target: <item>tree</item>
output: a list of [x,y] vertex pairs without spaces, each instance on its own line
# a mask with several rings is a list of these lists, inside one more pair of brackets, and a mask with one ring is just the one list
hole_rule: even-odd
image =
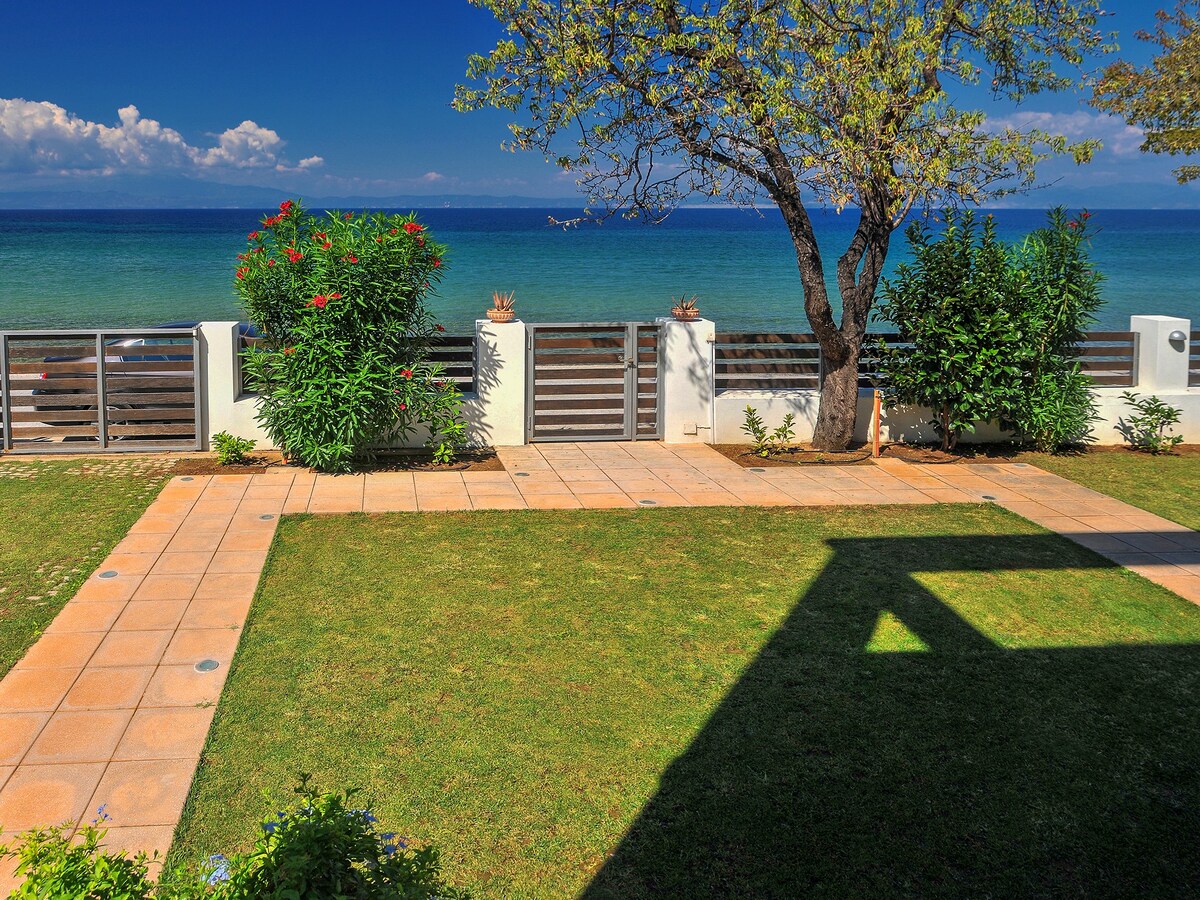
[[[1119,61],[1107,67],[1097,86],[1093,102],[1099,109],[1122,116],[1131,124],[1144,130],[1143,152],[1175,156],[1200,153],[1200,1],[1180,0],[1174,12],[1158,11],[1155,32],[1138,31],[1137,37],[1162,49],[1147,66],[1139,68],[1126,61]],[[1178,181],[1186,183],[1200,178],[1200,164],[1184,164],[1175,171]]]
[[[1098,28],[1100,0],[875,0],[712,0],[470,0],[492,12],[509,32],[487,55],[473,55],[454,102],[460,111],[492,106],[529,117],[511,125],[513,148],[540,150],[574,173],[593,206],[662,218],[685,196],[695,193],[750,206],[765,196],[780,208],[794,245],[808,321],[820,344],[825,373],[814,442],[819,449],[844,449],[851,440],[855,420],[859,353],[893,232],[913,208],[973,203],[1032,184],[1038,161],[1065,152],[1084,162],[1097,146],[1036,130],[988,129],[983,111],[958,108],[949,87],[989,80],[992,96],[1018,102],[1034,94],[1071,89],[1079,83],[1078,67],[1088,55],[1106,48]],[[857,229],[835,266],[843,315],[836,322],[810,213],[813,204],[857,209]],[[560,138],[575,139],[571,151],[559,150]]]

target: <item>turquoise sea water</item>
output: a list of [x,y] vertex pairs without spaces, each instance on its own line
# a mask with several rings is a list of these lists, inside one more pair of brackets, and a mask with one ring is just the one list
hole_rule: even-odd
[[[528,321],[612,321],[651,318],[669,313],[672,297],[697,294],[702,311],[724,330],[807,330],[792,246],[776,210],[756,213],[729,209],[681,209],[659,227],[617,220],[565,230],[547,224],[548,217],[569,218],[573,211],[525,209],[432,209],[419,212],[438,240],[449,245],[449,271],[433,304],[450,331],[466,331],[489,303],[492,290],[515,290],[519,316]],[[0,329],[144,326],[174,321],[242,318],[231,286],[235,257],[262,214],[251,210],[120,210],[112,211],[0,211]],[[1104,290],[1107,302],[1098,327],[1124,329],[1133,313],[1181,315],[1200,321],[1200,211],[1120,211],[1092,211],[1100,231],[1093,240],[1093,258],[1108,278]],[[850,239],[854,216],[818,215],[818,235],[830,267]],[[999,210],[995,213],[1002,237],[1013,241],[1045,221],[1042,210]],[[897,234],[891,265],[904,259],[905,241]]]

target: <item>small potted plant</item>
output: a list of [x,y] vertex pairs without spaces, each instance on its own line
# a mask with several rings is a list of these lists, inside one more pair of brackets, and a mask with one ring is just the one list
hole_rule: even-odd
[[676,302],[672,309],[672,314],[676,320],[686,322],[695,320],[699,318],[700,312],[697,306],[698,298],[694,296],[686,299],[682,297]]
[[487,316],[492,322],[501,323],[512,321],[515,316],[514,303],[514,292],[504,293],[496,290],[493,294],[493,307],[486,310]]

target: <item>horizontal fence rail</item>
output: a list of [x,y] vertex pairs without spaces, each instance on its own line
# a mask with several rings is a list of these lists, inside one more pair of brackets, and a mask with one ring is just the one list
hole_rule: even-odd
[[1200,331],[1192,331],[1190,335],[1189,370],[1188,383],[1189,387],[1195,387],[1200,386]]
[[[476,356],[474,335],[442,335],[430,349],[429,362],[440,365],[446,380],[453,382],[462,393],[474,392],[476,385]],[[248,392],[245,364],[247,353],[263,343],[262,337],[253,337],[243,334],[240,338],[237,391],[238,397]]]
[[139,330],[0,332],[0,427],[3,449],[16,452],[84,452],[95,451],[200,449],[202,437],[199,430],[197,396],[199,365],[196,332],[193,328]]
[[[816,337],[809,333],[725,333],[716,333],[714,348],[716,390],[738,390],[819,389],[822,378],[822,360]],[[1135,386],[1138,353],[1137,335],[1132,332],[1093,332],[1087,334],[1076,350],[1081,369],[1099,386]],[[886,380],[877,346],[879,341],[902,351],[912,346],[895,333],[869,333],[864,340],[859,363],[859,387],[878,387]],[[1200,379],[1200,352],[1193,333],[1192,379]]]

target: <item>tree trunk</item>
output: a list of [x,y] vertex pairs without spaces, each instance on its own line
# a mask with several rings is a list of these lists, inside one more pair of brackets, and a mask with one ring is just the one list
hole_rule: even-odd
[[858,351],[856,347],[841,363],[825,359],[818,415],[813,438],[814,447],[821,450],[836,452],[846,450],[852,440],[856,422],[858,397]]

